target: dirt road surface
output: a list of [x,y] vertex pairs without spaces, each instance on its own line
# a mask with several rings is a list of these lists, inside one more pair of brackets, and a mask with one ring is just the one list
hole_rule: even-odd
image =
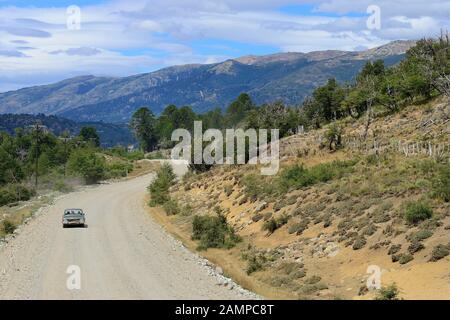
[[[235,299],[252,298],[251,294],[241,288],[218,285],[217,274],[203,266],[197,255],[188,251],[169,235],[149,216],[144,207],[146,188],[153,176],[147,175],[131,180],[98,186],[64,196],[28,223],[20,228],[19,234],[7,244],[0,249],[0,299]],[[66,208],[82,208],[87,214],[88,228],[62,228],[61,223],[62,212]],[[68,266],[80,266],[81,289],[68,290],[67,281],[71,275],[67,273]]]

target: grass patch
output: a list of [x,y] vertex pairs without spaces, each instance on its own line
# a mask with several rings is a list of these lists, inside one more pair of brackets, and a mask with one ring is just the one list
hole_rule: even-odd
[[[256,174],[250,174],[244,177],[241,182],[245,193],[249,198],[258,199],[263,199],[269,196],[285,194],[291,189],[296,189],[310,186],[321,182],[325,182],[343,177],[346,174],[352,172],[354,166],[357,162],[352,160],[350,161],[335,161],[314,166],[308,169],[302,165],[294,165],[287,168],[282,171],[278,177],[266,177]],[[285,205],[290,205],[288,200]]]
[[278,184],[283,191],[286,192],[292,188],[301,188],[313,185],[317,183],[331,181],[329,180],[340,178],[346,174],[352,172],[352,169],[356,162],[354,161],[333,161],[333,162],[316,165],[310,168],[306,168],[302,165],[294,165],[283,170],[278,180]]
[[433,160],[426,160],[419,163],[418,166],[419,168],[425,176],[426,180],[431,182],[431,196],[434,198],[439,198],[447,202],[450,201],[450,168],[448,164],[444,164],[437,162]]

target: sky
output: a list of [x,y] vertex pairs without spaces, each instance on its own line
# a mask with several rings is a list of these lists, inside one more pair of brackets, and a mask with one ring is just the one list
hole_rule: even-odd
[[212,63],[247,55],[262,55],[281,52],[305,52],[334,49],[341,50],[362,50],[382,45],[393,40],[402,40],[436,36],[450,25],[450,0],[216,0],[43,0],[35,1],[13,0],[0,0],[0,92],[36,85],[52,83],[68,78],[87,74],[118,77],[153,71],[167,66],[194,63]]

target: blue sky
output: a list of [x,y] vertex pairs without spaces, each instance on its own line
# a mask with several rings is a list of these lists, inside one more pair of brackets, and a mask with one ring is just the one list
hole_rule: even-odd
[[40,0],[36,1],[24,0],[1,0],[0,3],[1,6],[6,6],[29,7],[33,7],[31,6],[40,7],[66,7],[72,5],[76,5],[80,6],[98,4],[104,3],[105,1],[81,0]]
[[[12,0],[0,0],[0,92],[28,86],[49,83],[78,75],[91,74],[105,76],[123,76],[156,70],[167,66],[191,63],[212,63],[246,55],[262,55],[280,52],[305,52],[330,49],[351,50],[375,47],[396,39],[413,39],[437,35],[440,29],[449,27],[450,1],[432,0],[425,2],[421,0],[220,0],[53,0],[36,1]],[[80,30],[69,29],[66,22],[74,17],[66,9],[73,4],[80,8]],[[379,28],[369,28],[366,21],[374,17],[379,21]],[[379,10],[379,17],[366,10],[374,4]]]

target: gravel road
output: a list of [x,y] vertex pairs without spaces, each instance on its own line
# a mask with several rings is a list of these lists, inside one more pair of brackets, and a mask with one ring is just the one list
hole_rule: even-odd
[[[220,268],[216,269],[205,260],[190,252],[176,240],[166,233],[145,211],[143,200],[147,187],[153,176],[147,175],[131,180],[102,185],[66,195],[56,201],[20,228],[14,238],[0,246],[0,299],[252,299],[258,297],[240,287],[220,274]],[[88,228],[61,228],[61,218],[64,208],[82,208],[87,214]],[[68,266],[80,266],[81,289],[68,290],[67,281],[71,274],[67,273]],[[73,274],[71,279],[77,278]]]

